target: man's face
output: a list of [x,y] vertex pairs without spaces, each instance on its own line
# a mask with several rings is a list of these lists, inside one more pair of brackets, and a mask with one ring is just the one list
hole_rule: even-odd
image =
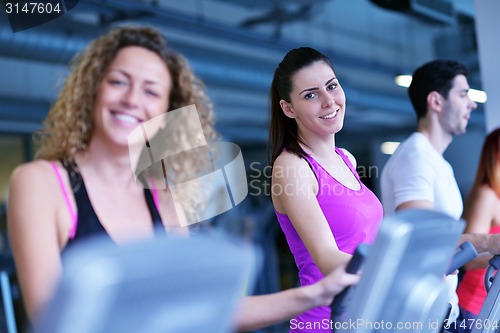
[[445,131],[453,135],[459,135],[464,134],[472,111],[478,107],[476,103],[470,99],[468,92],[470,88],[466,78],[464,75],[457,75],[453,81],[453,85],[449,92],[448,97],[444,102],[443,110],[440,115],[440,121],[441,125]]

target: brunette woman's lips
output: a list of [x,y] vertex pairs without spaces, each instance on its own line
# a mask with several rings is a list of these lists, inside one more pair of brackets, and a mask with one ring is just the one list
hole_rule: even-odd
[[324,116],[320,116],[319,118],[324,119],[332,119],[337,115],[338,111],[337,110],[333,112]]

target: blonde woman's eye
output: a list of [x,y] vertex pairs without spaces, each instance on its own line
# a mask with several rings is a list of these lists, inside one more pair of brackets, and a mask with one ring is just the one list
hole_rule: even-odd
[[114,79],[112,79],[109,81],[111,85],[117,86],[121,86],[126,85],[126,82],[122,80]]
[[330,84],[327,89],[329,90],[333,90],[338,86],[335,84]]

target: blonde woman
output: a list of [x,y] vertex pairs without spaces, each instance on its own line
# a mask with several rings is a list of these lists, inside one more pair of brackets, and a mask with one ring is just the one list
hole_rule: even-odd
[[[92,42],[72,63],[71,70],[54,105],[46,118],[43,131],[39,135],[39,146],[35,161],[19,166],[11,177],[8,224],[19,279],[28,316],[32,317],[48,298],[61,271],[60,253],[69,243],[99,232],[104,232],[118,244],[134,239],[153,236],[154,225],[177,226],[191,213],[188,209],[185,216],[178,216],[172,208],[173,201],[168,191],[146,190],[136,185],[130,164],[128,149],[128,135],[139,124],[168,111],[195,103],[207,138],[215,137],[212,109],[199,81],[193,74],[181,56],[169,48],[160,33],[152,29],[123,28],[115,30]],[[197,172],[196,166],[203,166],[203,160],[195,161],[196,156],[191,156],[181,166],[185,177]]]

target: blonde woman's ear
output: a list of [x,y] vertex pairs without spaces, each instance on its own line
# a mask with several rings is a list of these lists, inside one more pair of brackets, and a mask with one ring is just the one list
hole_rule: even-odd
[[280,100],[280,105],[282,110],[286,116],[293,119],[294,118],[296,118],[296,115],[291,106],[290,103],[289,103],[284,100]]

